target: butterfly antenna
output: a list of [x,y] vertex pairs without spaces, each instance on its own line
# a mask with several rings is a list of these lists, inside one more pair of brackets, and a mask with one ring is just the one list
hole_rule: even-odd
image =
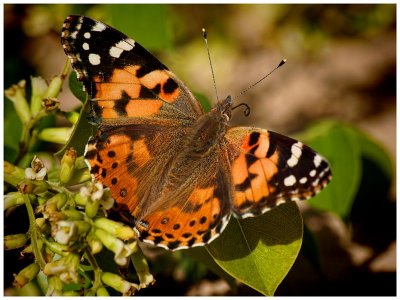
[[275,71],[286,63],[286,59],[283,59],[274,69],[260,79],[256,82],[252,84],[241,92],[235,97],[238,98],[242,95],[265,79]]
[[214,72],[211,60],[210,53],[208,45],[207,35],[207,31],[203,28],[202,29],[202,34],[205,42],[208,55],[210,67],[211,67],[212,76],[213,80],[214,88],[217,100],[219,103],[219,98],[218,96],[216,84]]

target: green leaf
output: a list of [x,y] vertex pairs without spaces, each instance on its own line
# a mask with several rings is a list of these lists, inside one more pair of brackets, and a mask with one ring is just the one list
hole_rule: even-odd
[[211,110],[212,106],[209,100],[204,94],[198,93],[194,93],[194,95],[196,98],[200,103],[202,107],[204,112],[209,112]]
[[80,114],[79,119],[77,123],[74,128],[73,132],[71,135],[69,140],[63,148],[54,155],[62,156],[66,149],[73,147],[77,152],[79,157],[84,154],[85,146],[88,140],[95,130],[94,131],[94,126],[89,123],[87,119],[90,109],[90,101],[88,98],[83,105]]
[[22,124],[15,111],[11,101],[4,100],[4,147],[5,145],[4,154],[4,159],[12,162],[16,159],[19,149],[19,141],[21,137],[22,128]]
[[355,128],[353,128],[354,133],[358,140],[359,146],[360,144],[360,149],[362,156],[371,161],[375,163],[388,178],[392,177],[394,173],[394,165],[388,153],[383,146],[365,133]]
[[219,266],[232,276],[236,278],[265,295],[273,295],[276,289],[285,277],[292,266],[299,252],[301,246],[303,225],[301,216],[296,203],[289,203],[277,207],[270,211],[258,217],[239,220],[232,217],[227,227],[221,235],[206,248]]
[[148,50],[155,50],[168,48],[172,48],[171,27],[169,15],[168,5],[156,4],[111,4],[105,6],[106,15],[110,18],[110,22],[115,28],[137,41]]
[[325,121],[311,128],[306,132],[302,134],[301,140],[324,156],[328,161],[332,170],[332,180],[324,190],[316,196],[308,201],[309,204],[320,209],[333,212],[345,219],[349,216],[354,199],[359,187],[362,168],[360,146],[354,130],[349,126],[342,123],[331,121]]
[[87,93],[84,91],[83,90],[83,83],[77,80],[77,75],[75,71],[74,71],[70,73],[69,80],[69,85],[70,89],[75,96],[77,98],[83,103],[84,103],[87,97]]

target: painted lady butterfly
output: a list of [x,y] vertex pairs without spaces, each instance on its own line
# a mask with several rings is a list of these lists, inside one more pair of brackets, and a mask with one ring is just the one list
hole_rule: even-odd
[[288,137],[263,129],[247,127],[229,127],[233,100],[230,96],[220,102],[208,113],[204,113],[199,103],[185,85],[171,71],[140,45],[120,32],[102,23],[83,16],[69,16],[65,21],[62,31],[62,45],[85,89],[90,94],[93,119],[99,124],[99,131],[88,141],[85,157],[94,178],[110,188],[121,215],[130,217],[142,241],[173,250],[209,244],[225,229],[231,215],[240,218],[257,216],[283,203],[312,197],[327,185],[331,177],[330,169],[326,160],[307,146]]

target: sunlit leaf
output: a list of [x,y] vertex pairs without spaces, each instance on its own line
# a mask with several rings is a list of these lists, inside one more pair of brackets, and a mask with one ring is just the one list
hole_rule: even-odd
[[292,266],[300,250],[302,238],[302,219],[297,206],[294,202],[279,206],[259,217],[239,220],[232,217],[230,222],[220,237],[207,246],[207,249],[217,263],[223,269],[232,276],[236,278],[265,295],[273,295],[276,289],[285,277]]

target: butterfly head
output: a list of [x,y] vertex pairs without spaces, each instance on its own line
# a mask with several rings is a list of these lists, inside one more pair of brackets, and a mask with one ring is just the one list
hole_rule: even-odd
[[215,109],[218,114],[220,114],[225,123],[229,122],[230,118],[231,120],[232,113],[232,109],[233,101],[231,96],[229,95],[222,101],[217,103]]

